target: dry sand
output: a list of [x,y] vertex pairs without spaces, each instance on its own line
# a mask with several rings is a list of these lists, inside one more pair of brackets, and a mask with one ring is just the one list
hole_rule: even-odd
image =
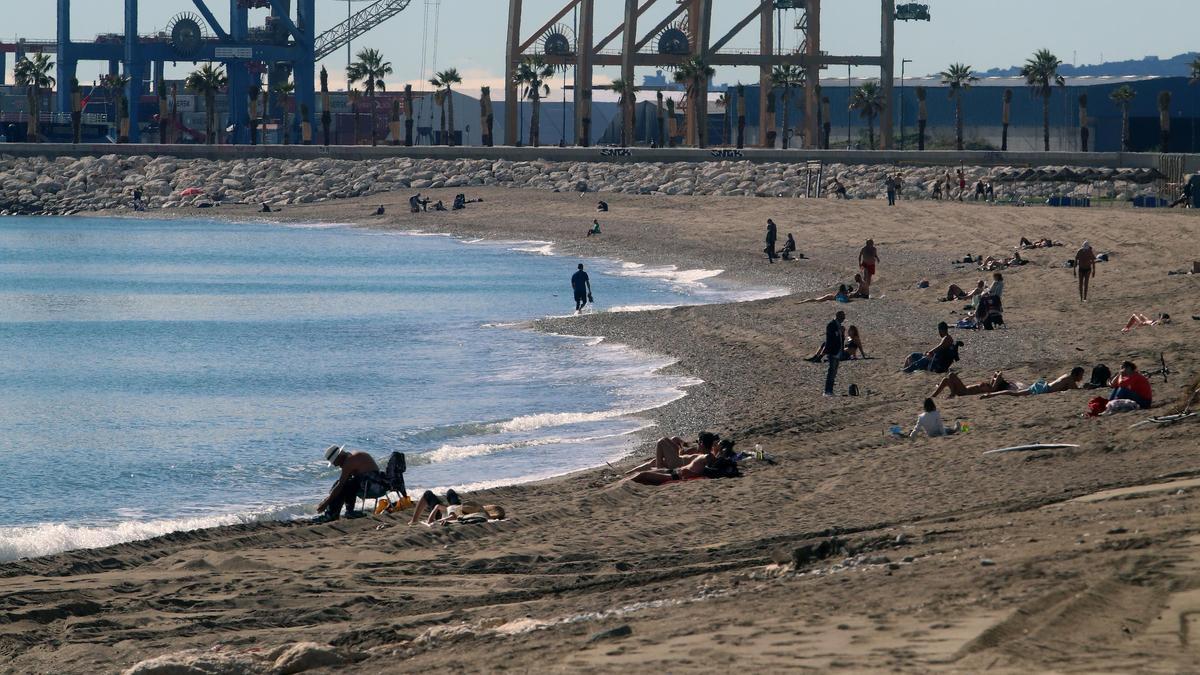
[[[956,369],[972,382],[1001,367],[1022,381],[1130,358],[1148,367],[1164,350],[1173,369],[1169,385],[1153,378],[1161,415],[1196,377],[1200,276],[1167,276],[1200,260],[1200,219],[1187,212],[996,207],[972,204],[858,202],[610,195],[601,238],[584,238],[596,196],[492,189],[465,212],[409,215],[402,193],[385,197],[388,216],[369,216],[380,198],[290,208],[277,218],[556,241],[564,252],[725,270],[731,279],[813,293],[853,275],[858,247],[872,236],[883,256],[872,301],[800,305],[796,295],[755,302],[546,321],[548,330],[597,335],[676,357],[674,369],[705,380],[690,396],[653,413],[663,431],[690,435],[704,427],[737,439],[742,450],[760,443],[780,460],[775,466],[752,463],[742,479],[688,482],[657,488],[617,484],[613,471],[601,469],[479,496],[508,507],[507,522],[429,530],[386,516],[325,525],[271,524],[214,529],[0,565],[0,669],[16,672],[117,671],[151,657],[200,648],[208,664],[257,663],[277,645],[308,641],[331,645],[352,672],[716,671],[736,667],[755,671],[1046,672],[1192,672],[1200,670],[1200,548],[1197,422],[1129,429],[1147,413],[1081,419],[1091,392],[987,401],[971,398],[938,401],[945,417],[970,419],[973,431],[962,437],[896,442],[883,434],[892,423],[911,425],[936,377],[897,374],[903,355],[933,345],[936,321],[962,316],[962,304],[937,302],[949,282],[970,285],[983,274],[949,262],[968,253],[1008,253],[1020,237],[1052,237],[1068,246],[1029,252],[1030,265],[1006,271],[1006,330],[956,333],[967,344]],[[868,393],[860,398],[819,396],[825,368],[800,360],[818,348],[826,322],[839,307],[862,329],[870,360],[843,364],[838,389],[855,382]],[[1113,257],[1099,267],[1090,303],[1079,303],[1065,261],[1084,238]],[[793,233],[809,260],[768,266],[759,251],[766,217]],[[987,449],[1036,441],[1078,443],[1078,449],[982,456]],[[1119,332],[1133,311],[1172,313],[1173,325]],[[250,209],[219,208],[224,217],[251,217]]]

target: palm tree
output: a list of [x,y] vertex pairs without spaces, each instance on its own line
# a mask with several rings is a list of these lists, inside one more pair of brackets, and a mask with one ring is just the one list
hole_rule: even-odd
[[689,129],[694,129],[694,141],[697,147],[703,148],[706,144],[707,130],[707,103],[702,94],[705,85],[711,77],[715,76],[715,69],[705,63],[703,59],[699,56],[690,58],[678,67],[674,75],[674,82],[686,85],[686,94],[688,102],[687,110],[689,115]]
[[1121,108],[1122,113],[1121,146],[1122,150],[1126,152],[1130,150],[1129,133],[1129,107],[1136,95],[1135,90],[1128,85],[1123,85],[1110,93],[1109,98]]
[[481,87],[480,107],[482,138],[482,142],[485,147],[491,147],[494,145],[493,134],[494,116],[489,85]]
[[1090,132],[1087,112],[1088,98],[1086,93],[1078,96],[1079,107],[1081,144],[1081,152],[1088,152]]
[[275,92],[278,95],[282,118],[283,134],[283,145],[290,145],[291,139],[291,126],[289,118],[290,97],[295,89],[294,83],[289,79],[285,79],[276,85]]
[[721,93],[716,100],[717,105],[721,106],[722,110],[722,140],[721,145],[728,145],[731,134],[730,129],[730,99],[727,93]]
[[413,143],[414,109],[412,88],[412,84],[406,84],[404,89],[405,111],[405,147],[412,147]]
[[78,144],[81,142],[82,104],[82,95],[78,79],[73,77],[71,80],[71,92],[72,110],[71,114],[72,132],[72,140],[73,144]]
[[1160,125],[1160,152],[1165,153],[1169,152],[1170,140],[1170,106],[1172,98],[1170,91],[1161,91],[1158,96],[1157,102],[1159,111]]
[[830,150],[832,120],[831,107],[831,103],[828,96],[823,96],[821,100],[821,105],[820,109],[823,122],[822,132],[824,137],[823,144],[823,149]]
[[540,102],[543,97],[549,95],[550,87],[544,82],[555,74],[555,68],[545,62],[541,55],[526,56],[517,67],[514,73],[514,82],[519,86],[525,87],[520,97],[531,100],[530,142],[534,148],[538,147],[540,142]]
[[917,86],[915,89],[915,94],[918,101],[918,149],[922,151],[925,149],[925,143],[928,115],[926,99],[927,99],[927,89],[923,86]]
[[1050,149],[1049,114],[1049,104],[1053,91],[1053,86],[1065,87],[1065,79],[1056,71],[1063,62],[1047,49],[1040,49],[1030,58],[1022,68],[1021,73],[1034,95],[1041,98],[1043,103],[1043,113],[1044,149],[1047,153]]
[[622,112],[622,129],[621,142],[622,146],[634,145],[634,115],[637,89],[632,82],[627,82],[622,78],[616,78],[610,83],[609,88],[619,95],[619,105]]
[[956,127],[956,146],[959,151],[964,150],[963,129],[964,120],[963,113],[963,96],[972,83],[979,79],[974,76],[971,66],[958,63],[952,63],[947,70],[941,72],[942,84],[949,86],[949,97],[955,101]]
[[206,110],[206,144],[212,145],[216,143],[216,94],[228,84],[228,78],[220,66],[215,67],[211,64],[206,64],[199,69],[189,74],[185,80],[185,87],[193,93],[204,95]]
[[117,143],[129,143],[129,121],[128,100],[126,94],[126,88],[130,80],[129,76],[117,74],[107,74],[101,78],[101,86],[107,89],[116,102],[116,115],[118,123],[117,130]]
[[167,121],[169,114],[169,109],[167,93],[164,79],[161,76],[155,83],[155,92],[158,99],[159,107],[159,113],[158,117],[159,121],[159,143],[164,145],[167,141]]
[[1013,91],[1006,88],[1003,93],[1002,124],[1002,151],[1008,151],[1008,134],[1011,118],[1011,103],[1013,96]]
[[348,101],[351,107],[353,124],[353,145],[358,146],[360,139],[359,135],[360,131],[359,117],[360,113],[359,103],[362,93],[357,88],[350,88],[347,93]]
[[248,92],[249,102],[249,120],[251,135],[251,145],[258,145],[259,116],[259,103],[262,93],[262,84],[260,80],[250,87]]
[[738,87],[738,150],[745,148],[746,134],[746,86],[739,82]]
[[793,86],[803,86],[805,79],[803,68],[786,64],[773,67],[770,80],[773,87],[783,87],[782,101],[783,105],[783,111],[779,134],[782,138],[782,149],[788,149],[789,145],[790,111],[791,90]]
[[40,142],[39,126],[41,90],[54,88],[56,82],[54,77],[49,74],[55,65],[45,53],[37,53],[31,59],[27,56],[22,57],[14,66],[14,73],[15,83],[19,86],[25,87],[29,111],[27,134],[29,142]]
[[1200,83],[1200,57],[1196,57],[1190,65],[1190,84],[1194,85]]
[[869,150],[875,150],[874,124],[875,118],[884,111],[884,101],[882,91],[877,83],[869,81],[862,84],[852,95],[850,101],[850,108],[860,112],[860,116],[868,121],[869,139]]
[[667,98],[665,103],[667,112],[667,143],[668,147],[675,147],[675,127],[677,122],[675,108],[675,101],[671,98]]
[[661,90],[656,93],[656,111],[657,133],[657,141],[660,147],[666,147],[667,143],[665,135],[666,124],[665,123],[664,96]]
[[331,109],[328,85],[328,72],[323,65],[320,74],[320,83],[322,99],[322,114],[321,121],[323,132],[323,136],[324,146],[328,147],[330,143],[331,115]]
[[386,91],[385,77],[394,73],[391,63],[384,60],[381,52],[372,48],[362,48],[357,55],[358,60],[351,64],[347,71],[348,83],[352,86],[359,82],[363,82],[367,96],[370,100],[371,107],[370,122],[372,147],[377,145],[375,118],[376,101],[375,96],[377,90]]
[[[430,84],[439,89],[437,100],[442,109],[443,120],[442,129],[446,144],[450,146],[454,146],[454,113],[452,93],[452,86],[463,82],[462,78],[456,68],[451,68],[435,74],[435,77],[430,80]],[[447,114],[449,119],[449,136],[446,135],[446,119]]]

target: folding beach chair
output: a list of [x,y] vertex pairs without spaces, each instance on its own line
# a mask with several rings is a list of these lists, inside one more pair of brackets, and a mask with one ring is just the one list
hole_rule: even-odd
[[406,466],[405,454],[399,452],[393,452],[390,456],[384,470],[371,476],[365,476],[355,502],[355,507],[357,511],[358,499],[362,499],[364,508],[367,499],[385,497],[391,502],[391,493],[398,493],[399,497],[397,501],[408,498],[404,477]]

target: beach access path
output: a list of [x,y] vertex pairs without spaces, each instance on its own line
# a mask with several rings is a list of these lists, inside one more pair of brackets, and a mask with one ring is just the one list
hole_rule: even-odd
[[[562,253],[725,271],[730,280],[792,289],[796,294],[753,302],[541,321],[542,329],[607,338],[679,359],[670,369],[705,380],[689,396],[652,413],[662,433],[720,432],[746,451],[759,442],[780,461],[774,466],[751,462],[744,478],[650,487],[620,484],[606,467],[535,484],[494,489],[476,498],[506,506],[508,521],[429,530],[405,525],[406,515],[315,525],[277,523],[214,529],[0,565],[0,671],[118,671],[145,659],[200,649],[212,660],[262,665],[275,646],[308,640],[331,647],[325,671],[606,672],[704,672],[730,669],[872,672],[1188,671],[1200,669],[1192,625],[1200,609],[1200,547],[1197,425],[1129,429],[1145,412],[1090,420],[1080,416],[1094,392],[984,401],[974,398],[938,400],[945,419],[970,419],[971,433],[953,438],[894,441],[884,433],[891,424],[911,425],[938,378],[897,373],[906,354],[933,346],[936,322],[964,316],[962,304],[937,302],[950,282],[969,287],[985,274],[951,260],[1011,252],[1020,237],[1051,237],[1067,246],[1024,252],[1031,264],[1005,271],[1005,330],[954,333],[967,344],[956,367],[970,383],[1001,369],[1022,382],[1129,359],[1149,368],[1164,351],[1173,368],[1170,385],[1153,378],[1160,415],[1197,376],[1200,275],[1167,275],[1200,259],[1200,218],[1189,212],[998,207],[978,204],[777,199],[603,195],[491,189],[467,192],[486,201],[459,212],[409,214],[404,193],[288,208],[271,218],[554,242]],[[824,367],[805,363],[837,308],[860,328],[870,360],[842,364],[837,390],[857,383],[865,396],[821,398]],[[881,258],[872,301],[799,305],[799,299],[849,281],[865,238],[875,239]],[[1099,266],[1089,303],[1079,303],[1066,261],[1085,238],[1112,258]],[[793,235],[807,260],[768,265],[760,249],[768,216]],[[1070,442],[1080,448],[983,457],[984,450],[1030,442]],[[1134,311],[1177,317],[1173,325],[1119,332]],[[223,207],[176,216],[255,218],[252,207]],[[600,218],[603,235],[584,237],[592,218]],[[427,192],[449,203],[458,189]],[[610,202],[610,213],[594,213],[597,198]],[[603,278],[592,280],[602,303]]]

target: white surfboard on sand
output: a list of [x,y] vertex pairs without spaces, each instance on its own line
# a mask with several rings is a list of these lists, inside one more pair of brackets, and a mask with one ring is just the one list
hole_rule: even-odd
[[1049,449],[1076,448],[1081,447],[1076,444],[1027,444],[986,451],[982,454],[986,455],[1011,452],[1030,451]]

